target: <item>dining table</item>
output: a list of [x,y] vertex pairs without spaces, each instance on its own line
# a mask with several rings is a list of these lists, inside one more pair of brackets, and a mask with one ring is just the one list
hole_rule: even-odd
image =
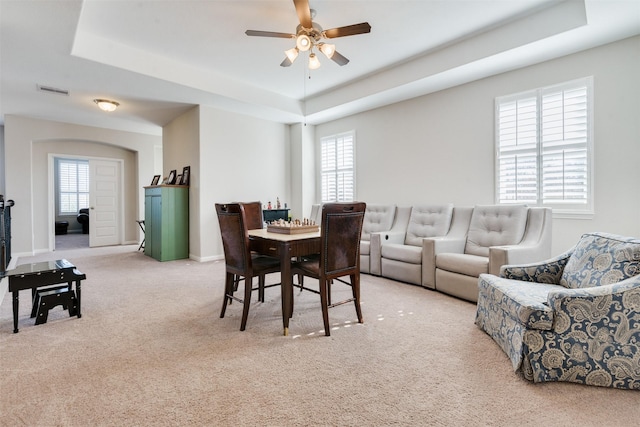
[[292,261],[301,257],[318,254],[320,253],[321,243],[321,234],[319,230],[310,232],[288,234],[270,231],[266,228],[261,229],[248,230],[251,250],[260,254],[279,258],[281,265],[281,292],[284,335],[288,336],[289,321],[293,313],[293,280],[291,272]]

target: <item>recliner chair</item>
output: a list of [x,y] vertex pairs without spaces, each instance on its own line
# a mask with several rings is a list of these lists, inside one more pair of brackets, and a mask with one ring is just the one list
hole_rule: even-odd
[[466,238],[453,238],[429,239],[433,244],[425,245],[428,259],[435,265],[435,289],[442,292],[476,303],[478,296],[477,282],[480,274],[487,273],[498,275],[502,265],[534,262],[549,258],[551,251],[551,225],[552,219],[551,208],[529,207],[522,205],[489,205],[487,206],[475,206],[472,213]]
[[82,230],[84,235],[89,233],[89,209],[87,208],[83,208],[79,210],[79,213],[77,217],[77,221],[82,225]]

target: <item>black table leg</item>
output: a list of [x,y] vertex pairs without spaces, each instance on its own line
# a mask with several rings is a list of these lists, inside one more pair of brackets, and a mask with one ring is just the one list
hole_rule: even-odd
[[18,322],[19,300],[19,291],[13,291],[13,311],[14,329],[13,333],[17,333],[19,332],[18,327]]
[[81,319],[81,280],[77,280],[76,283],[77,303],[77,317]]

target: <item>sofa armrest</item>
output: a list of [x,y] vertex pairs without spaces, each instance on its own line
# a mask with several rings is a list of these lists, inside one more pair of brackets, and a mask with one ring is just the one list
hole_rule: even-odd
[[[554,325],[554,331],[558,333],[569,331],[583,333],[604,344],[609,339],[625,344],[630,344],[629,340],[637,333],[637,315],[640,304],[640,276],[636,276],[613,284],[586,288],[556,290],[549,292],[547,299],[549,307],[554,310],[556,318]],[[608,336],[598,336],[605,330],[609,331]]]
[[554,258],[540,262],[517,265],[503,265],[500,269],[500,277],[528,282],[532,282],[552,284],[558,284],[563,273],[564,268],[573,252],[573,249]]
[[369,254],[370,260],[370,269],[369,274],[377,275],[381,275],[381,254],[382,236],[387,232],[374,232],[370,234],[370,250]]
[[466,237],[448,237],[436,237],[424,238],[422,241],[422,286],[432,289],[435,289],[436,256],[441,253],[464,253],[466,241]]
[[389,243],[398,244],[404,244],[406,232],[402,231],[388,231],[379,233],[380,237],[381,245]]

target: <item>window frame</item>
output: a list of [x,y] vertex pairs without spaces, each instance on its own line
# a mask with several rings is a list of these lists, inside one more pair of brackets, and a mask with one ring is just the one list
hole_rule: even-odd
[[[85,159],[61,158],[56,158],[56,191],[57,195],[56,212],[58,217],[67,216],[76,216],[81,208],[88,208],[90,203],[89,199],[90,195],[90,176],[89,161]],[[63,164],[75,165],[76,171],[76,187],[75,191],[63,191],[63,187],[61,182],[63,173],[62,168]],[[77,209],[76,211],[67,211],[62,209],[63,199],[63,194],[75,194]],[[81,191],[79,183],[79,174],[77,173],[79,165],[86,165],[86,191]],[[84,196],[85,204],[81,203],[83,198],[80,196]]]
[[[319,191],[321,203],[340,202],[350,202],[356,200],[356,134],[354,130],[326,136],[320,138],[319,157],[318,165],[319,175]],[[342,162],[343,166],[339,166],[338,157],[338,149],[336,145],[348,138],[351,142],[351,164],[344,167],[344,158]],[[351,193],[351,197],[339,197],[338,184],[341,179],[340,175],[346,172],[350,172],[351,176],[351,180],[350,184],[352,189]],[[327,170],[324,166],[324,156],[325,144],[334,143],[334,151],[336,154],[334,162],[335,167]],[[330,193],[329,198],[325,199],[325,176],[328,174],[333,174],[336,187],[335,194],[335,200]]]
[[[591,219],[594,214],[594,135],[593,129],[594,121],[594,101],[593,76],[582,78],[518,93],[495,98],[494,113],[494,148],[495,152],[494,175],[494,197],[495,203],[504,205],[522,203],[532,206],[552,208],[554,218]],[[584,203],[571,203],[567,201],[555,202],[543,201],[543,176],[544,172],[542,163],[545,147],[542,140],[543,136],[542,129],[543,98],[559,91],[566,92],[582,88],[586,89],[586,133],[584,146],[586,150],[585,173],[586,199]],[[535,147],[527,149],[530,153],[533,148],[535,155],[536,168],[535,191],[536,195],[535,200],[515,199],[511,201],[501,200],[501,150],[506,151],[500,144],[501,129],[500,124],[500,107],[508,103],[527,100],[535,97]],[[526,153],[526,148],[516,149],[512,153]],[[563,117],[563,127],[567,122],[567,118]]]

